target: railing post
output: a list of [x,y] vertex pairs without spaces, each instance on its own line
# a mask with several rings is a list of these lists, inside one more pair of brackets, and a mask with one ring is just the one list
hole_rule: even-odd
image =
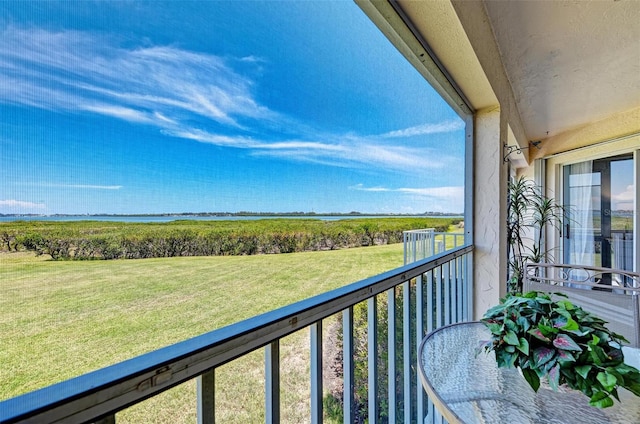
[[[419,358],[418,353],[419,344],[425,335],[423,330],[424,314],[424,301],[423,280],[423,276],[418,276],[416,279],[416,346],[415,344],[416,352],[416,358]],[[418,368],[416,365],[415,370],[416,391],[417,395],[416,401],[417,407],[417,422],[422,423],[424,419],[424,393],[418,373]]]
[[275,340],[265,347],[265,419],[267,424],[278,424],[280,421],[280,379],[279,346],[279,340]]
[[215,424],[215,369],[212,369],[200,375],[196,380],[197,388],[197,424]]
[[377,347],[378,343],[377,330],[377,300],[375,295],[367,300],[367,309],[368,325],[367,329],[368,337],[368,353],[367,357],[368,361],[368,424],[377,424],[378,420],[378,379],[377,360],[378,356]]
[[464,305],[465,295],[463,291],[463,286],[462,282],[463,276],[462,269],[463,258],[455,258],[455,271],[456,293],[456,303],[457,309],[456,318],[456,322],[460,322],[465,320],[464,312]]
[[411,355],[412,357],[410,326],[411,318],[410,303],[411,305],[410,286],[410,281],[406,281],[403,285],[403,383],[404,405],[404,423],[411,423],[412,403],[413,405],[411,394],[411,372],[412,364]]
[[354,391],[354,366],[353,353],[354,355],[353,342],[354,337],[353,328],[353,307],[349,307],[343,311],[343,400],[343,424],[352,424],[355,420]]
[[389,406],[388,417],[388,423],[396,423],[396,362],[397,358],[396,339],[396,303],[395,288],[392,288],[387,291],[388,330],[388,402]]
[[[428,271],[425,277],[426,283],[426,294],[427,292],[426,301],[426,332],[429,333],[434,330],[434,305],[433,286],[434,284],[433,271]],[[431,421],[428,421],[432,423],[434,414],[435,408],[432,402],[428,398],[427,407],[427,415]]]
[[452,313],[452,287],[450,275],[450,261],[442,265],[442,280],[444,287],[444,324],[447,325],[452,323],[451,317]]
[[442,271],[442,267],[440,266],[433,269],[434,276],[434,280],[436,291],[436,303],[435,307],[436,315],[436,328],[443,326],[443,319],[444,315],[443,308],[443,292]]
[[318,321],[310,326],[310,351],[311,391],[311,424],[320,424],[323,420],[323,390],[322,367],[322,321]]

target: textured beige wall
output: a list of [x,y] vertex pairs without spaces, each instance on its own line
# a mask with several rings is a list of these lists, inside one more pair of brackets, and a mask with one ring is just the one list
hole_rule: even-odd
[[495,305],[506,292],[506,268],[505,264],[506,252],[506,197],[507,168],[502,159],[502,146],[508,136],[507,121],[499,107],[480,110],[475,117],[474,198],[474,314],[476,319],[480,318],[488,308]]

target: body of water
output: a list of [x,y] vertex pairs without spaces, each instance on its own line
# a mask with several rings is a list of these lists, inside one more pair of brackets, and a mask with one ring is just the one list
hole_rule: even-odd
[[29,221],[97,221],[120,222],[160,223],[181,220],[208,221],[222,221],[229,220],[233,221],[248,220],[273,219],[306,219],[335,220],[369,218],[439,218],[437,217],[448,218],[453,217],[462,218],[462,216],[454,215],[449,216],[405,215],[250,215],[246,216],[232,215],[231,216],[221,215],[202,216],[194,215],[120,215],[77,215],[35,216],[10,216],[0,216],[0,222]]

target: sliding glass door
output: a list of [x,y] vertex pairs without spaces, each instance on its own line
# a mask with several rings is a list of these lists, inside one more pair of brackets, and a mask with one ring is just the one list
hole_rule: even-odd
[[563,203],[566,210],[563,235],[564,241],[564,263],[633,270],[634,170],[633,155],[629,154],[566,165],[563,168],[564,196]]

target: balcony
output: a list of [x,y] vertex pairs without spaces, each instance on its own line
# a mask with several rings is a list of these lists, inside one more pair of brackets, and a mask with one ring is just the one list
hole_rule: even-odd
[[[0,403],[0,423],[80,422],[115,423],[118,412],[188,381],[197,379],[198,403],[193,405],[202,424],[216,421],[216,369],[251,352],[264,349],[265,385],[264,421],[280,423],[282,402],[280,341],[287,335],[309,329],[310,337],[310,422],[323,422],[323,397],[322,360],[323,320],[339,315],[342,322],[344,386],[343,412],[345,423],[355,422],[353,306],[364,303],[367,311],[368,422],[418,422],[424,417],[436,418],[416,378],[416,342],[427,332],[450,323],[476,319],[506,292],[506,189],[508,177],[518,174],[533,178],[548,195],[558,198],[562,190],[562,166],[622,153],[632,157],[636,184],[629,190],[633,228],[613,240],[624,269],[639,271],[640,255],[638,230],[640,226],[640,97],[639,3],[635,2],[539,2],[435,1],[429,2],[356,0],[360,7],[416,69],[425,77],[466,122],[465,245],[454,242],[451,250],[436,254],[437,238],[428,239],[432,251],[424,254],[418,236],[402,267],[350,285],[70,380]],[[378,366],[377,337],[381,328],[387,329],[389,351],[384,367]],[[548,247],[562,250],[562,231],[551,231],[543,236]],[[382,310],[392,319],[382,323],[378,315]]]
[[[192,379],[197,379],[197,422],[214,423],[216,414],[216,368],[259,349],[264,349],[265,385],[265,400],[264,413],[266,422],[281,422],[280,341],[290,334],[308,329],[310,334],[310,386],[311,422],[323,422],[323,386],[322,369],[323,321],[338,313],[342,317],[344,386],[343,413],[345,422],[357,422],[354,395],[354,334],[353,307],[360,303],[366,303],[367,319],[367,418],[369,423],[384,422],[422,422],[430,407],[420,386],[416,368],[417,342],[428,332],[443,325],[469,320],[472,315],[472,294],[470,261],[474,246],[463,245],[370,278],[158,350],[0,403],[0,423],[80,422],[116,423],[116,413]],[[380,368],[377,339],[381,326],[386,326],[388,353],[386,363]],[[383,323],[378,317],[380,305],[386,304],[384,310],[389,319]],[[386,370],[386,379],[378,373],[381,368]],[[383,398],[383,393],[396,395],[391,398]],[[403,328],[396,328],[397,316]],[[379,383],[386,380],[387,386],[382,388]]]

